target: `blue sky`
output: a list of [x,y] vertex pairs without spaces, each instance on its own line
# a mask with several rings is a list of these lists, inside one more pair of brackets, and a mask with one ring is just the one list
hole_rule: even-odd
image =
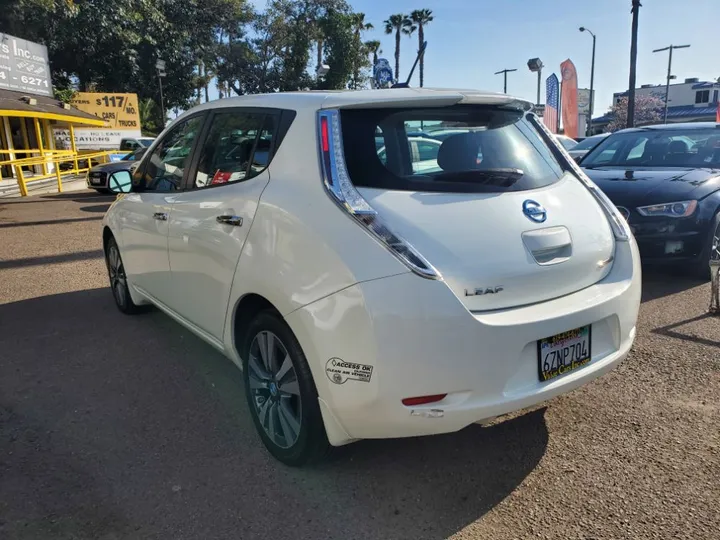
[[[577,31],[579,26],[586,26],[597,35],[595,75],[595,116],[602,115],[610,106],[613,93],[627,89],[631,22],[630,0],[383,0],[349,0],[355,11],[363,12],[376,29],[366,32],[365,39],[380,39],[383,53],[394,67],[394,37],[384,34],[382,22],[393,13],[408,13],[414,9],[427,8],[433,11],[435,19],[426,29],[425,86],[465,87],[502,92],[502,76],[493,73],[506,68],[517,68],[518,72],[508,73],[508,92],[535,101],[537,77],[527,69],[527,59],[539,56],[544,63],[543,78],[553,72],[559,74],[559,64],[569,57],[576,65],[580,87],[589,87],[592,40],[591,35]],[[717,38],[720,21],[720,0],[643,0],[640,15],[637,84],[664,84],[667,68],[667,52],[653,54],[651,50],[673,44],[691,44],[691,48],[673,52],[673,72],[680,80],[695,76],[703,80],[714,80],[720,77],[720,49]],[[417,36],[402,38],[400,75],[402,80],[406,78],[417,49]],[[259,9],[266,5],[265,0],[252,0]],[[417,69],[411,86],[418,86]]]

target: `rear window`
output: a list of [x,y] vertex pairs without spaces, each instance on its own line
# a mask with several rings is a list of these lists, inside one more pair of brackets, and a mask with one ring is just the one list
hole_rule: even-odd
[[561,167],[535,128],[521,111],[485,106],[456,106],[445,108],[430,108],[343,110],[341,116],[345,158],[350,178],[356,186],[394,190],[436,192],[492,192],[529,190],[549,185],[559,180],[563,173]]

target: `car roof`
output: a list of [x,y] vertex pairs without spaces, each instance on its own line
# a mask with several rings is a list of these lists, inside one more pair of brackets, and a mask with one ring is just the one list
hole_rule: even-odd
[[632,128],[628,128],[614,132],[617,133],[624,133],[648,131],[677,131],[684,130],[682,131],[697,129],[709,129],[716,128],[720,129],[720,123],[714,122],[685,122],[683,123],[658,124]]
[[378,107],[390,107],[407,105],[446,106],[463,103],[494,105],[512,105],[529,111],[533,105],[528,101],[504,94],[463,89],[397,88],[391,89],[320,91],[286,92],[241,96],[216,100],[193,108],[187,112],[232,107],[257,107],[280,108],[296,110],[304,109],[359,108],[367,106]]

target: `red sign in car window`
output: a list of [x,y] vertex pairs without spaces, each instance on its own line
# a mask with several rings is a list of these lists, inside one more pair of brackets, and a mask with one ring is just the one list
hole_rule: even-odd
[[217,170],[211,182],[211,185],[221,184],[229,182],[231,178],[232,173],[228,172],[224,172]]

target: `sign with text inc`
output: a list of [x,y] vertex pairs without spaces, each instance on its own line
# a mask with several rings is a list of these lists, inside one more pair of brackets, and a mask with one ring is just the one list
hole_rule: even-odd
[[30,94],[52,96],[53,92],[47,48],[43,45],[6,34],[0,32],[0,88]]

